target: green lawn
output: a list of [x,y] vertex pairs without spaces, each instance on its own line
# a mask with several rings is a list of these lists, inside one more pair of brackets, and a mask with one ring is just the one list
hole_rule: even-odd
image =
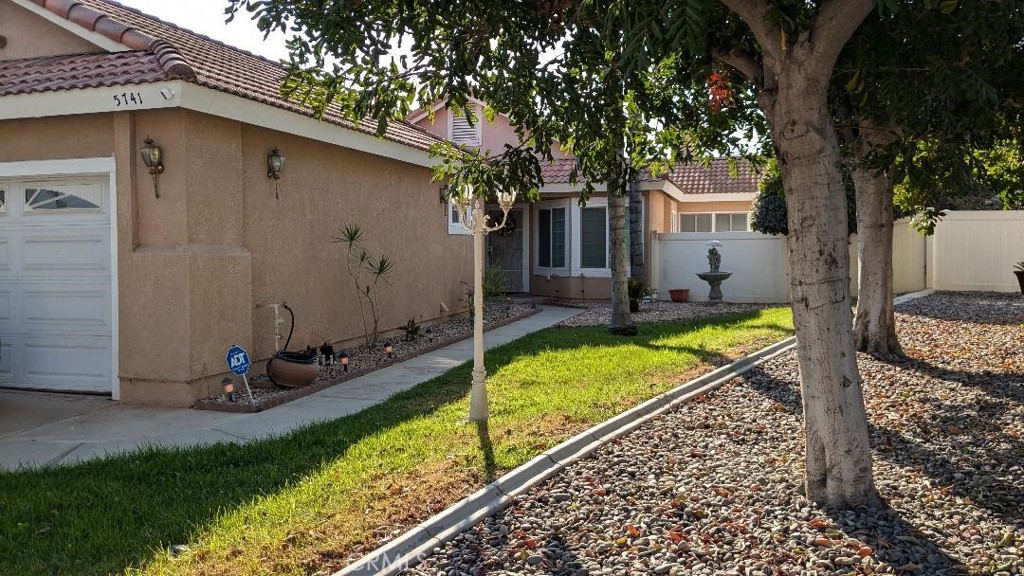
[[[374,539],[409,527],[562,440],[674,386],[709,366],[792,335],[790,310],[777,308],[698,323],[642,325],[636,339],[615,338],[602,327],[548,329],[487,353],[491,418],[486,434],[467,424],[469,368],[468,363],[364,412],[329,423],[315,425],[283,437],[242,446],[224,445],[178,450],[160,449],[57,469],[0,474],[0,574],[14,576],[128,573],[188,575],[248,574],[327,575]],[[191,550],[174,559],[166,550],[172,544],[188,544]]]

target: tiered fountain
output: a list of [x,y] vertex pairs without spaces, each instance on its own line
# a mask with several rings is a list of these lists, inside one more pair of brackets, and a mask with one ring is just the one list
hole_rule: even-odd
[[714,303],[718,303],[723,301],[723,294],[721,290],[721,283],[732,275],[732,272],[726,272],[720,271],[721,259],[721,255],[717,249],[722,243],[716,240],[712,240],[707,243],[709,247],[708,253],[709,271],[697,273],[698,277],[706,282],[710,285],[709,302]]

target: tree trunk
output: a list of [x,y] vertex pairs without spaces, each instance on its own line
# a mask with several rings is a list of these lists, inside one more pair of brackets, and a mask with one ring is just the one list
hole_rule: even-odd
[[628,281],[629,269],[629,256],[626,249],[626,217],[625,196],[620,192],[615,192],[614,187],[610,185],[608,199],[608,213],[610,233],[610,265],[612,276],[612,310],[609,328],[610,332],[617,335],[635,335],[637,331],[635,326],[632,322],[629,306]]
[[762,92],[762,106],[770,123],[787,197],[789,230],[788,240],[794,321],[796,327],[805,427],[806,457],[806,495],[814,501],[827,507],[844,508],[877,503],[878,497],[873,484],[869,435],[861,384],[853,344],[845,190],[842,182],[836,137],[827,106],[827,78],[814,78],[803,65],[815,50],[809,43],[792,47],[785,62],[766,69],[777,83],[774,90]]
[[857,167],[852,172],[856,190],[859,268],[859,292],[854,328],[854,342],[857,350],[875,354],[903,354],[896,333],[893,300],[893,203],[891,178],[886,174],[875,173],[869,169]]
[[646,278],[646,273],[644,243],[643,196],[639,183],[639,174],[635,174],[631,179],[629,191],[630,196],[629,215],[630,261],[630,276],[644,278],[649,285],[651,279]]
[[865,166],[867,156],[876,145],[885,145],[872,129],[856,143],[859,158],[851,171],[856,190],[856,206],[858,238],[859,274],[859,284],[857,310],[854,325],[854,342],[857,350],[875,354],[902,354],[895,327],[893,296],[893,185],[891,175],[887,172],[878,172]]

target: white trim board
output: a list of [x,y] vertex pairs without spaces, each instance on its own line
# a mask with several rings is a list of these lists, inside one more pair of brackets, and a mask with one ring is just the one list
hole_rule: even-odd
[[[540,194],[552,194],[581,193],[585,187],[581,184],[561,183],[557,184],[546,184],[539,189]],[[667,181],[646,181],[641,183],[639,187],[641,191],[664,191],[664,184],[671,184]],[[595,183],[594,186],[595,193],[603,194],[607,194],[607,187],[605,183]]]
[[189,83],[182,82],[181,107],[187,109],[295,135],[424,167],[433,167],[436,162],[430,158],[429,153],[404,144],[378,138],[374,136],[275,107]]
[[[163,109],[179,107],[270,129],[346,148],[393,159],[428,168],[435,165],[428,152],[412,147],[268,105],[182,81],[178,80],[142,85],[95,88],[17,95],[0,98],[0,120],[51,117],[112,112]],[[118,103],[118,99],[125,94],[137,94],[140,102]]]
[[[93,88],[13,95],[0,98],[0,120],[77,115],[97,113],[131,111],[172,108],[180,105],[181,80],[149,84]],[[118,103],[123,95],[137,95],[136,102]]]
[[72,34],[81,38],[109,52],[122,52],[132,50],[127,46],[115,41],[104,35],[88,29],[58,15],[43,7],[28,0],[11,0],[12,3],[41,17]]

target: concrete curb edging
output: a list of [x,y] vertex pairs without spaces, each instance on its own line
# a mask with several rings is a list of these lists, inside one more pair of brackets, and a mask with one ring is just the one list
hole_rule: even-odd
[[[503,509],[514,499],[573,463],[589,456],[601,446],[638,428],[648,421],[694,398],[719,388],[739,375],[796,347],[796,337],[790,337],[681,385],[589,429],[544,452],[409,531],[332,575],[337,576],[392,576],[402,570],[416,565],[440,546],[487,517]],[[894,306],[933,294],[935,290],[928,289],[894,298]]]
[[742,358],[651,399],[563,442],[539,455],[404,534],[337,572],[332,576],[391,576],[404,569],[413,566],[437,548],[468,528],[505,507],[515,498],[549,478],[569,465],[590,455],[601,446],[636,429],[648,421],[693,398],[717,389],[737,376],[794,347],[797,339],[791,337]]

